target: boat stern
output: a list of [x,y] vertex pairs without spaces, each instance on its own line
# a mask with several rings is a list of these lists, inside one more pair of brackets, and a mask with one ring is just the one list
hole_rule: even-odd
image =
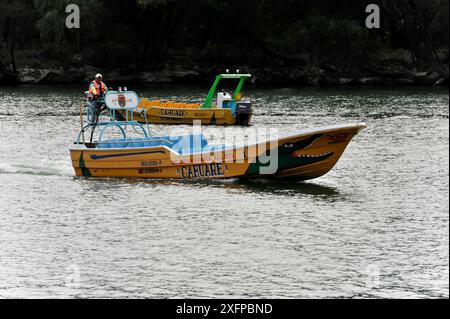
[[77,177],[91,177],[91,175],[90,171],[86,166],[84,154],[87,149],[84,145],[76,145],[76,147],[70,149],[70,154],[73,168]]

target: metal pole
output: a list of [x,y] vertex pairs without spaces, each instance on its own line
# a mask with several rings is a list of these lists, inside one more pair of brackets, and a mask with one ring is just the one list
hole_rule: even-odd
[[82,139],[84,145],[85,143],[84,125],[83,114],[83,105],[81,102],[80,107],[80,120],[82,135]]

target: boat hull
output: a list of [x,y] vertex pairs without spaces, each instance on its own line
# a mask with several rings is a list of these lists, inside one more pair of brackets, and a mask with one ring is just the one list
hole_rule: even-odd
[[[90,149],[81,144],[70,150],[73,165],[76,175],[82,177],[123,177],[153,179],[216,179],[243,178],[247,179],[258,178],[295,180],[299,181],[317,178],[326,174],[334,167],[355,135],[365,128],[365,124],[355,124],[308,131],[274,141],[229,149],[224,149],[186,154],[181,154],[166,146],[130,148],[102,149]],[[265,154],[271,154],[270,161]]]

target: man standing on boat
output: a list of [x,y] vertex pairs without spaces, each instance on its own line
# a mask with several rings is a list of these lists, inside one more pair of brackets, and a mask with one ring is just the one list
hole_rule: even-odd
[[89,93],[91,93],[96,100],[101,100],[108,90],[106,85],[104,84],[102,80],[103,78],[101,74],[97,74],[94,81],[91,82],[89,89]]
[[90,115],[87,116],[90,120],[91,124],[96,125],[97,122],[101,113],[105,108],[103,101],[104,95],[108,92],[108,88],[102,80],[103,78],[101,74],[97,74],[94,81],[92,81],[89,88],[90,100]]

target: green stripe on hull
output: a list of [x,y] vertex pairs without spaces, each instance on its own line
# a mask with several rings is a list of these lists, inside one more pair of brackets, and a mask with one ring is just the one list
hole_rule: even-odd
[[80,168],[82,172],[83,177],[92,177],[92,176],[89,170],[86,166],[84,160],[83,153],[82,151],[80,157],[79,162]]
[[[317,157],[306,157],[298,158],[294,157],[290,154],[284,154],[278,155],[278,167],[277,171],[274,175],[278,174],[285,170],[303,166],[317,163],[323,161],[327,159],[333,155],[333,152],[325,155]],[[255,162],[251,163],[244,176],[252,176],[261,174],[261,169],[265,167],[269,167],[268,163],[264,164],[260,163],[259,156]]]

